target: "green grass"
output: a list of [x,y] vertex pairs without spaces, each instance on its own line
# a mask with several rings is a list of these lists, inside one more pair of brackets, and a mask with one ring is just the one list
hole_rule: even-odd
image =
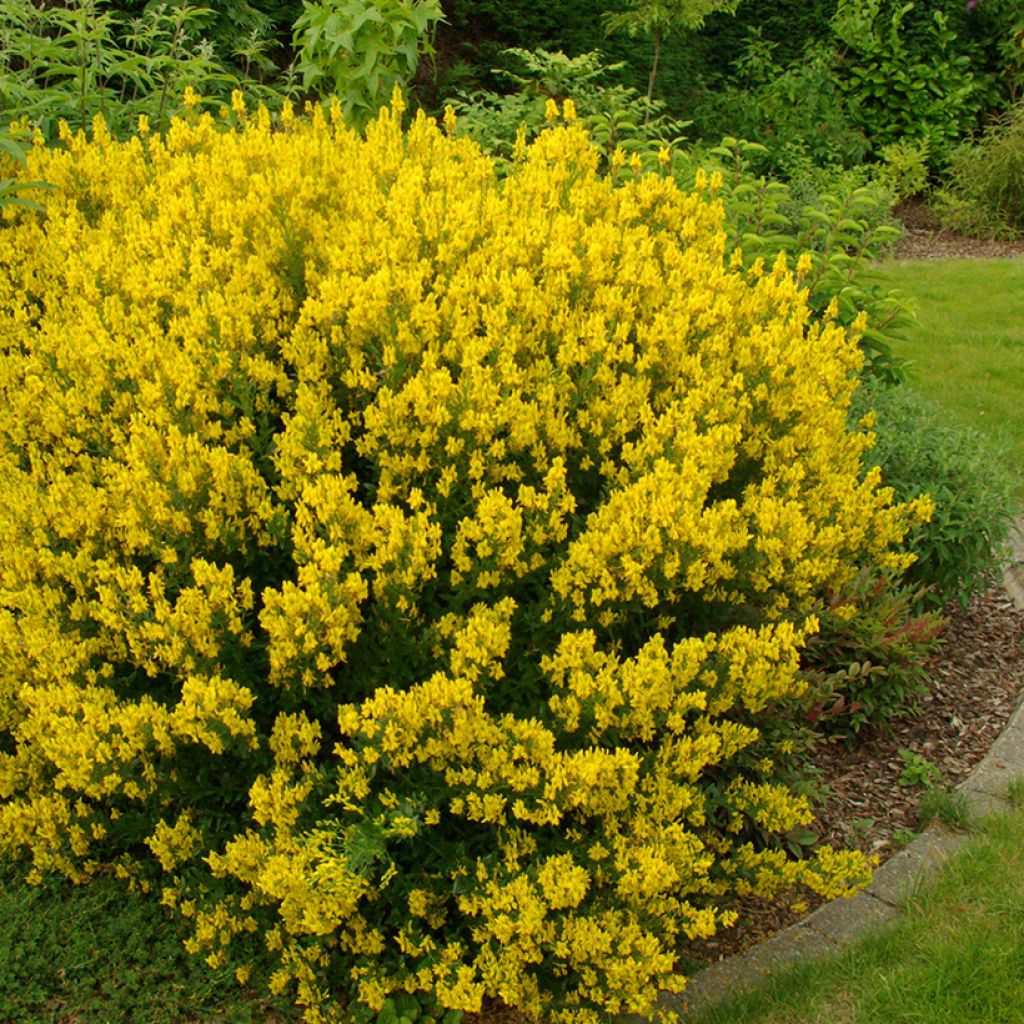
[[1007,461],[1017,477],[1024,480],[1024,259],[990,260],[925,260],[883,264],[874,273],[874,280],[904,292],[917,306],[919,323],[894,348],[895,354],[911,362],[911,382],[923,395],[970,424],[1007,450]]
[[843,954],[779,974],[764,987],[694,1019],[693,1024],[997,1024],[1024,1023],[1024,814],[1016,813],[983,822],[980,833],[967,848],[945,865],[938,878],[912,898],[901,921]]
[[183,949],[184,929],[153,898],[126,892],[124,884],[108,878],[97,879],[87,886],[73,887],[51,880],[39,887],[26,885],[7,864],[0,873],[0,1024],[213,1024],[267,1024],[297,1020],[297,1014],[277,1015],[269,1000],[241,988],[227,971],[215,972]]

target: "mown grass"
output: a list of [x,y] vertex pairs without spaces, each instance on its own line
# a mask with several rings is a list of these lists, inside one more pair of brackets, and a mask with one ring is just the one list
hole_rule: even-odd
[[911,384],[928,398],[989,437],[997,446],[1005,448],[1008,465],[1022,483],[1017,495],[1024,499],[1024,259],[963,260],[946,259],[910,261],[882,264],[873,272],[875,279],[906,294],[916,305],[919,323],[894,348],[894,354],[911,362]]
[[945,865],[938,878],[909,899],[906,913],[899,922],[840,956],[835,956],[777,975],[762,988],[693,1019],[692,1024],[996,1024],[1024,1023],[1024,814],[1018,813],[988,820],[967,848]]

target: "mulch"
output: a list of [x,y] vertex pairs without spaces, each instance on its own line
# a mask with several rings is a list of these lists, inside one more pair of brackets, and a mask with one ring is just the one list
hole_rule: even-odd
[[1024,256],[1024,240],[999,240],[971,238],[943,229],[933,217],[925,204],[919,200],[907,200],[899,205],[894,212],[904,229],[905,235],[893,245],[890,256],[898,260],[953,258],[981,259],[986,258],[1010,258]]
[[[829,844],[838,848],[859,849],[883,862],[900,848],[898,830],[917,830],[921,787],[900,785],[899,779],[906,765],[899,755],[901,747],[917,753],[941,770],[941,784],[949,789],[965,779],[1002,731],[1024,693],[1024,611],[1017,608],[1002,587],[975,598],[966,610],[950,609],[944,644],[932,669],[928,694],[919,701],[919,713],[890,725],[889,729],[864,729],[850,742],[840,738],[820,741],[812,761],[821,770],[821,789],[829,795],[819,808],[813,829]],[[792,911],[788,902],[750,902],[742,906],[740,924],[687,952],[707,963],[738,953],[803,916]],[[822,901],[805,900],[811,910]]]

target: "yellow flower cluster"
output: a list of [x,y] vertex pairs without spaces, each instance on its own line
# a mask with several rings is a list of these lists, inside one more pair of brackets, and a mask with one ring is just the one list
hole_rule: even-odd
[[731,922],[730,896],[800,884],[835,894],[863,879],[863,860],[829,850],[802,862],[750,842],[751,831],[782,832],[808,820],[808,807],[770,774],[785,749],[762,736],[757,717],[798,695],[797,660],[815,595],[842,584],[858,564],[899,564],[894,548],[917,509],[895,507],[860,460],[870,438],[845,424],[860,358],[855,340],[833,323],[810,323],[804,294],[783,263],[744,274],[724,264],[720,205],[657,174],[602,180],[587,136],[569,117],[525,148],[504,182],[474,144],[420,116],[404,131],[398,101],[361,138],[330,116],[238,112],[239,130],[223,131],[195,109],[165,134],[114,142],[103,126],[31,155],[28,176],[54,184],[46,213],[0,211],[0,850],[79,879],[107,863],[140,880],[164,872],[164,900],[195,922],[193,949],[226,964],[257,930],[281,962],[272,984],[293,989],[310,1022],[345,1019],[352,998],[377,1007],[391,991],[430,991],[448,1008],[478,1009],[485,997],[578,1021],[650,1009],[683,943]]

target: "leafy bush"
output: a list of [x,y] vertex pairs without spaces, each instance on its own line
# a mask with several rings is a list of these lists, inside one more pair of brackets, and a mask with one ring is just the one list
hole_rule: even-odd
[[883,481],[894,489],[897,500],[906,501],[928,494],[936,506],[929,522],[916,525],[909,535],[905,546],[917,557],[905,576],[910,583],[927,589],[929,603],[942,608],[953,600],[965,606],[971,596],[987,587],[1000,566],[1014,516],[1013,484],[999,457],[976,431],[951,421],[941,411],[907,387],[887,387],[871,384],[857,391],[850,411],[855,418],[870,411],[874,416],[877,439],[869,460],[881,468]]
[[783,65],[776,58],[777,44],[764,39],[759,30],[751,35],[741,56],[734,61],[734,74],[726,84],[710,88],[694,110],[694,121],[701,138],[707,140],[728,136],[744,138],[765,147],[759,154],[751,154],[751,168],[758,173],[788,179],[807,174],[813,168],[859,166],[871,148],[868,139],[850,115],[844,93],[837,82],[834,47],[826,43],[811,44],[799,60]]
[[947,183],[936,195],[934,207],[942,223],[965,233],[986,236],[1019,236],[1024,230],[1024,100],[1010,110],[1006,116],[993,122],[976,142],[960,147],[953,152]]
[[495,159],[499,172],[506,173],[513,167],[517,149],[538,136],[552,121],[549,101],[573,100],[576,116],[602,150],[602,169],[610,169],[616,150],[653,164],[659,148],[680,141],[686,124],[666,117],[661,101],[650,101],[628,86],[606,84],[606,79],[620,69],[621,65],[605,65],[596,51],[573,57],[540,49],[534,52],[514,48],[504,52],[514,69],[495,69],[495,74],[516,87],[511,93],[500,93],[478,88],[449,101],[458,118],[459,129],[472,137]]
[[242,89],[251,99],[274,103],[279,93],[257,78],[268,66],[259,41],[240,44],[238,52],[246,54],[244,71],[233,69],[203,35],[210,11],[182,0],[172,4],[150,4],[132,18],[103,0],[71,0],[66,4],[52,4],[37,0],[4,0],[0,31],[0,128],[14,121],[32,123],[50,142],[56,139],[61,119],[74,128],[87,128],[97,114],[102,114],[111,130],[123,135],[134,130],[141,116],[156,130],[162,130],[182,107],[181,99],[187,86],[206,95],[208,104],[226,102],[233,90]]
[[926,147],[935,164],[942,165],[953,143],[973,129],[983,108],[969,57],[956,46],[957,35],[942,10],[932,10],[926,38],[913,46],[906,37],[905,21],[918,5],[913,2],[888,3],[883,0],[840,0],[833,26],[837,36],[848,48],[844,63],[837,69],[837,80],[847,96],[854,121],[877,148],[907,140]]
[[603,1012],[647,1011],[672,974],[679,944],[733,921],[732,898],[798,884],[832,895],[865,878],[863,858],[826,847],[792,861],[778,838],[809,821],[809,804],[777,779],[791,749],[780,708],[804,691],[797,664],[817,594],[842,588],[858,566],[903,567],[895,546],[919,507],[894,507],[861,460],[867,437],[846,427],[860,350],[839,325],[811,321],[801,286],[781,268],[744,273],[724,265],[720,207],[654,173],[617,183],[596,173],[598,154],[578,125],[542,133],[503,183],[471,140],[447,137],[422,115],[403,133],[398,101],[361,137],[317,111],[311,123],[239,112],[240,130],[222,133],[208,114],[123,144],[104,131],[30,154],[27,173],[55,184],[46,212],[5,210],[0,295],[0,850],[78,880],[107,868],[153,891],[195,924],[190,948],[245,975],[254,943],[280,958],[272,987],[293,990],[309,1021],[343,1020],[402,991],[459,1011],[496,996],[529,1012],[595,1022]]
[[698,148],[673,154],[675,175],[685,189],[705,167],[718,167],[723,175],[722,199],[729,257],[746,266],[774,263],[780,256],[795,261],[801,283],[807,289],[809,306],[817,316],[835,316],[848,328],[857,324],[866,359],[862,372],[892,382],[903,379],[904,366],[892,354],[891,342],[913,319],[900,295],[866,279],[866,269],[900,233],[890,214],[894,194],[884,186],[855,171],[824,173],[788,183],[755,174],[748,165],[764,148],[759,144],[727,137],[721,144],[706,151]]
[[363,127],[388,100],[396,86],[407,87],[423,55],[433,52],[430,40],[433,28],[444,17],[438,0],[304,0],[302,13],[295,23],[295,43],[299,58],[297,70],[302,76],[303,87],[322,96],[334,96],[339,100],[347,123]]
[[917,699],[926,693],[930,663],[940,648],[943,619],[934,611],[919,612],[920,592],[885,575],[862,571],[839,592],[828,596],[819,610],[820,630],[807,644],[803,661],[809,689],[806,699],[809,720],[824,731],[856,732],[868,724],[886,728],[892,720],[915,712]]
[[652,44],[653,52],[646,94],[648,109],[653,97],[663,42],[671,36],[700,28],[708,17],[716,13],[733,13],[740,0],[620,0],[620,7],[604,14],[604,23],[609,34],[623,33],[632,38],[649,38]]
[[891,189],[895,198],[901,201],[922,193],[928,188],[929,176],[928,146],[926,142],[915,144],[905,139],[882,147],[879,154],[880,162],[876,176]]

